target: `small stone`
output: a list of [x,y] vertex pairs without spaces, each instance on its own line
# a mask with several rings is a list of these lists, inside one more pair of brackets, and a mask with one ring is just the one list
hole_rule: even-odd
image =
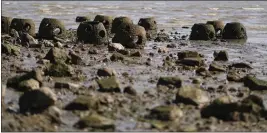
[[253,77],[249,75],[245,77],[244,80],[244,85],[250,89],[251,90],[267,90],[267,81],[262,80],[255,77]]
[[182,82],[180,78],[178,77],[160,77],[158,81],[157,85],[164,85],[165,86],[172,85],[178,88],[181,87]]
[[207,71],[205,67],[199,67],[196,71],[197,74],[203,76],[207,76],[207,77],[211,76],[210,72],[208,70]]
[[158,53],[167,53],[168,52],[167,48],[163,47],[159,47],[161,48],[158,48]]
[[217,52],[215,51],[213,55],[214,55],[214,60],[217,61],[228,61],[228,55],[227,51],[221,51]]
[[172,121],[178,119],[183,116],[183,113],[181,109],[174,105],[164,105],[162,106],[158,106],[154,108],[150,111],[150,115],[148,117],[152,119],[160,120],[165,121]]
[[179,62],[183,63],[182,64],[190,66],[200,66],[204,64],[204,61],[200,58],[185,58]]
[[123,61],[125,58],[123,57],[125,56],[119,53],[114,53],[110,58],[111,61],[119,61],[119,60]]
[[43,43],[45,47],[54,47],[54,45],[51,41],[47,40],[43,40]]
[[113,120],[100,115],[95,113],[94,113],[92,114],[91,114],[80,119],[75,125],[75,127],[82,128],[80,129],[86,128],[101,129],[105,130],[106,129],[110,129],[115,130],[115,124]]
[[70,103],[64,108],[67,110],[84,110],[97,109],[99,105],[99,101],[97,97],[95,96],[86,96],[80,95],[82,96],[79,96]]
[[198,52],[194,51],[181,51],[183,52],[178,52],[177,56],[178,54],[178,59],[181,60],[185,58],[199,58],[200,57]]
[[97,49],[91,48],[90,50],[89,48],[88,54],[98,54],[99,53]]
[[42,87],[39,89],[33,90],[25,92],[19,99],[20,112],[23,113],[25,113],[29,111],[32,112],[41,112],[46,109],[50,106],[54,105],[57,99],[56,94],[54,94],[50,88],[46,87]]
[[168,44],[167,47],[168,48],[176,48],[176,46],[173,42],[172,44]]
[[133,53],[132,52],[131,56],[136,57],[142,57],[142,55],[140,51],[138,51]]
[[225,72],[226,70],[224,67],[220,66],[220,64],[213,62],[212,62],[209,67],[209,71],[216,71],[221,72]]
[[125,49],[123,45],[119,43],[112,43],[108,45],[108,50],[111,51],[115,51],[124,50]]
[[100,88],[99,91],[102,92],[121,92],[120,86],[118,81],[115,76],[110,76],[112,77],[109,77],[97,80],[97,82]]
[[228,67],[230,68],[234,68],[232,67],[237,68],[246,68],[250,69],[254,68],[250,65],[246,63],[233,63],[233,64]]
[[242,76],[239,74],[235,72],[228,72],[227,77],[228,82],[229,81],[242,82],[244,77],[245,76]]
[[199,88],[200,87],[194,86],[185,86],[181,88],[180,88],[176,96],[176,102],[179,103],[190,104],[198,106],[199,105],[204,104],[209,102],[209,98],[206,92]]
[[28,90],[26,91],[30,90],[33,90],[41,88],[40,87],[39,82],[37,80],[33,79],[28,79],[30,80],[25,80],[21,82],[20,82],[18,86],[20,90]]
[[77,65],[81,65],[83,62],[82,58],[78,55],[75,53],[71,51],[69,54],[71,59],[71,63]]
[[58,42],[56,42],[54,46],[60,48],[64,47],[64,45],[62,43]]
[[102,69],[98,69],[97,74],[98,76],[103,77],[101,76],[106,77],[115,76],[116,74],[115,70],[114,70],[110,68],[100,68]]
[[13,55],[18,56],[20,53],[20,48],[14,45],[3,43],[1,45],[2,53],[4,53],[8,55]]
[[59,88],[59,89],[63,88],[70,89],[77,89],[81,87],[81,85],[73,83],[68,83],[60,82],[56,82],[54,86],[54,88]]
[[123,92],[128,94],[136,96],[137,94],[136,90],[131,86],[126,86],[128,87],[125,87]]
[[73,67],[70,66],[65,63],[57,63],[55,64],[49,64],[46,69],[45,71],[46,75],[58,77],[65,77],[63,76],[69,77],[73,75],[74,74],[74,70]]
[[56,48],[51,48],[44,58],[45,59],[50,60],[51,63],[65,63],[69,58],[68,54],[67,53],[64,49],[57,48],[55,47]]

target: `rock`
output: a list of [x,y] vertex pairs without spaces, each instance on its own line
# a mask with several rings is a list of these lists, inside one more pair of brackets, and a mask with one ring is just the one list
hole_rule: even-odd
[[227,76],[227,80],[229,81],[242,82],[244,77],[245,76],[242,76],[236,72],[228,72]]
[[40,85],[38,81],[34,79],[28,79],[30,80],[25,80],[19,83],[18,88],[21,90],[28,90],[26,91],[30,90],[33,90],[41,88],[40,87]]
[[194,24],[191,29],[191,31],[189,39],[192,40],[214,40],[215,38],[215,34],[216,36],[215,30],[213,26],[213,25],[201,23],[197,23],[199,24]]
[[23,81],[27,80],[32,79],[39,81],[40,84],[43,80],[43,76],[42,78],[43,73],[40,69],[36,69],[32,71],[22,75],[13,77],[8,79],[7,82],[7,87],[9,87],[18,88],[20,83]]
[[126,56],[130,55],[130,51],[125,49],[123,50],[116,51],[119,53],[123,55],[128,55]]
[[201,82],[202,82],[200,78],[193,78],[193,79],[192,83],[197,84],[201,84]]
[[73,89],[77,89],[81,87],[81,85],[67,82],[66,83],[62,82],[56,82],[54,86],[54,88],[58,88],[62,89],[60,88]]
[[255,78],[257,77],[253,77],[249,75],[245,77],[244,80],[244,85],[250,89],[251,90],[267,90],[267,81],[266,81],[259,79]]
[[171,121],[176,120],[183,116],[183,113],[181,109],[174,105],[161,105],[163,106],[158,106],[154,108],[150,111],[150,115],[148,117],[152,119],[160,120],[165,121]]
[[246,29],[243,24],[242,24],[238,22],[230,22],[232,23],[227,23],[224,28],[222,32],[222,39],[247,39],[247,36]]
[[229,65],[229,68],[234,68],[232,67],[237,68],[246,68],[250,69],[254,68],[250,65],[246,63],[240,63],[242,62],[238,63],[234,63],[231,65]]
[[158,49],[158,53],[167,53],[168,51],[166,47],[159,47]]
[[91,48],[90,50],[89,48],[88,54],[98,54],[99,53],[97,49]]
[[33,38],[35,37],[33,37],[27,33],[22,33],[21,37],[22,43],[23,43],[27,44],[31,46],[32,45],[38,45],[38,41]]
[[136,90],[131,86],[126,86],[128,87],[125,87],[123,92],[128,94],[136,96],[137,94]]
[[136,57],[142,57],[142,55],[140,51],[137,51],[133,53],[132,52],[131,56]]
[[229,59],[227,51],[223,51],[225,50],[217,52],[215,51],[213,55],[214,55],[214,60],[217,61],[228,61],[228,57]]
[[9,44],[5,43],[2,43],[1,45],[2,53],[4,53],[8,55],[13,55],[18,56],[20,53],[20,48],[14,45]]
[[209,67],[209,71],[216,71],[221,72],[225,72],[226,70],[224,67],[220,66],[220,64],[213,62],[212,62]]
[[161,32],[160,31],[157,35],[157,37],[153,40],[156,42],[165,42],[170,41],[170,37],[167,33]]
[[114,53],[110,58],[111,61],[119,61],[119,60],[123,61],[125,58],[123,57],[125,56],[119,53]]
[[82,128],[80,129],[86,128],[101,129],[105,130],[106,129],[110,129],[114,130],[115,128],[115,124],[113,120],[100,115],[95,113],[91,114],[80,119],[75,125],[75,127]]
[[54,46],[60,48],[64,47],[64,45],[58,41],[57,41]]
[[102,69],[98,69],[97,74],[98,76],[103,77],[101,76],[106,77],[115,76],[116,74],[115,70],[108,68],[100,68]]
[[183,86],[183,87],[179,89],[178,93],[176,95],[176,102],[179,103],[189,104],[198,106],[202,104],[208,103],[210,101],[209,97],[206,92],[201,89],[197,86]]
[[58,63],[54,64],[49,64],[45,70],[45,74],[50,76],[61,77],[65,77],[63,76],[69,77],[73,75],[74,73],[74,69],[70,66],[65,63]]
[[207,68],[203,67],[199,67],[196,71],[197,74],[203,76],[210,77],[211,75],[209,71],[205,69]]
[[112,77],[109,77],[97,80],[97,82],[100,88],[99,91],[102,92],[121,92],[120,86],[118,81],[115,76],[110,76]]
[[71,59],[71,63],[77,65],[81,65],[83,62],[82,58],[78,55],[75,53],[71,51],[69,54]]
[[84,110],[97,109],[99,105],[99,102],[98,97],[94,96],[86,96],[80,95],[82,96],[79,96],[76,98],[64,108],[67,110]]
[[200,57],[198,52],[194,51],[180,51],[182,52],[178,52],[177,56],[178,54],[178,59],[181,60],[185,58],[199,58]]
[[181,79],[178,77],[160,77],[158,81],[157,86],[159,85],[170,86],[168,85],[173,85],[175,87],[180,88],[182,83]]
[[43,43],[45,47],[54,47],[54,45],[51,41],[47,40],[43,40]]
[[246,121],[251,121],[255,122],[259,120],[260,116],[261,118],[263,114],[263,112],[265,112],[264,108],[263,101],[260,97],[253,95],[251,95],[249,96],[240,102],[231,102],[226,98],[222,99],[222,98],[214,100],[211,104],[205,107],[201,110],[201,113],[202,117],[207,118],[212,116],[222,120],[229,121],[241,121],[239,120]]
[[55,47],[56,48],[51,48],[44,58],[45,59],[50,60],[51,63],[65,63],[68,59],[69,61],[69,57],[67,53],[64,49],[57,48]]
[[42,87],[39,89],[33,90],[25,92],[19,99],[19,103],[20,111],[21,113],[25,113],[29,111],[32,112],[41,112],[48,108],[50,106],[54,105],[57,99],[56,95],[54,94],[50,88],[46,87]]
[[185,58],[179,62],[183,64],[183,65],[194,66],[200,66],[204,64],[204,61],[200,58]]
[[124,50],[125,49],[123,45],[119,43],[112,43],[108,45],[108,50],[111,51],[115,51]]

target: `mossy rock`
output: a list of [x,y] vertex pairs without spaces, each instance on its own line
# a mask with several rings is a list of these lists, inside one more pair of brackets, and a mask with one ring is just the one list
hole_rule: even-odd
[[85,42],[83,43],[98,44],[106,44],[108,41],[108,35],[106,30],[103,24],[103,23],[96,21],[87,21],[80,23],[79,28],[78,26],[77,33],[78,41]]
[[157,22],[156,22],[154,17],[151,17],[147,18],[140,18],[140,21],[139,19],[138,25],[139,25],[145,28],[146,32],[146,37],[149,39],[154,39],[157,35],[157,31],[158,27],[157,26]]
[[20,82],[18,86],[18,89],[21,90],[26,90],[24,91],[39,89],[40,88],[40,84],[37,80],[33,79],[28,79],[30,80],[25,80]]
[[216,35],[215,30],[213,26],[214,25],[208,24],[198,23],[200,24],[195,24],[193,25],[191,33],[189,39],[192,40],[213,40],[217,37],[214,36]]
[[[66,32],[66,30],[65,26],[63,22],[57,19],[53,18],[43,18],[43,19],[40,24],[39,28],[39,32],[38,33],[40,38],[51,40],[55,38],[53,37],[59,37],[59,38],[63,37]],[[56,33],[55,30],[58,30]]]
[[121,92],[120,85],[118,81],[115,76],[110,76],[112,77],[108,77],[97,80],[97,82],[100,88],[99,91],[102,92]]
[[178,88],[180,88],[182,83],[181,79],[178,77],[160,77],[158,81],[157,85],[166,85],[164,86],[172,85]]
[[1,16],[1,26],[2,30],[1,33],[8,34],[9,34],[10,30],[10,26],[12,21],[12,18],[11,17]]
[[88,16],[77,16],[75,20],[76,22],[80,22],[89,21],[92,19]]
[[154,119],[165,121],[171,121],[179,118],[183,116],[183,113],[181,109],[174,105],[164,105],[162,106],[158,106],[152,109],[150,112],[149,118]]
[[181,60],[185,58],[200,58],[199,53],[196,51],[190,51],[187,50],[185,51],[178,52],[177,56],[178,54],[178,59]]
[[267,81],[262,80],[255,77],[253,77],[249,75],[245,77],[244,80],[244,84],[247,88],[248,86],[250,90],[267,90]]
[[[213,25],[214,28],[216,33],[217,36],[221,36],[222,32],[224,28],[224,22],[222,21],[217,20],[213,21],[207,21],[206,25],[207,24],[209,24]],[[217,34],[219,31],[220,33],[221,34]]]
[[200,66],[204,64],[204,60],[201,58],[185,58],[179,61],[179,62],[183,64],[183,65],[192,66]]
[[43,80],[42,73],[43,72],[39,69],[36,69],[32,71],[25,74],[19,76],[15,76],[11,78],[10,77],[7,81],[7,87],[18,88],[19,90],[19,84],[23,81],[30,80],[28,79],[33,79],[39,81],[40,85]]
[[4,53],[8,55],[13,55],[18,56],[20,53],[20,48],[17,46],[6,43],[2,43],[1,45],[2,53]]
[[179,103],[189,104],[192,105],[199,106],[199,105],[208,103],[210,99],[209,98],[209,97],[205,91],[201,89],[197,86],[185,86],[181,87],[176,95],[176,102]]
[[98,21],[102,23],[103,23],[104,26],[106,30],[108,35],[111,34],[111,31],[113,19],[111,16],[101,15],[96,15],[94,19],[94,21]]
[[19,31],[26,32],[30,35],[34,37],[35,37],[36,33],[35,35],[35,24],[33,20],[31,19],[26,19],[14,18],[11,23],[10,25],[10,29],[14,29],[19,32]]
[[218,52],[215,51],[213,55],[214,55],[214,60],[217,61],[228,61],[229,56],[228,55],[227,51],[223,50]]
[[225,39],[247,39],[247,36],[246,29],[243,24],[242,24],[238,22],[230,22],[232,23],[228,23],[226,24],[222,33],[222,38]]
[[121,26],[122,28],[116,32],[114,38],[112,40],[113,43],[121,43],[124,47],[129,48],[144,48],[145,45],[147,40],[146,33],[145,29],[142,27],[137,25],[131,24],[133,25],[127,25]]
[[65,64],[67,63],[59,62],[61,63],[50,64],[46,66],[45,73],[46,75],[58,77],[70,77],[74,75],[74,71],[73,67],[70,67],[72,66]]
[[132,25],[133,23],[133,21],[128,17],[120,16],[122,17],[116,17],[113,21],[112,26],[111,33],[116,33],[118,29],[119,30],[120,30],[122,26],[127,25]]
[[84,110],[97,109],[99,105],[98,97],[92,96],[79,96],[75,99],[64,108],[67,110]]
[[223,72],[227,71],[226,70],[221,64],[214,62],[212,62],[209,67],[209,71]]
[[89,115],[82,118],[75,124],[75,126],[82,129],[85,128],[102,129],[104,130],[109,129],[115,130],[115,125],[114,120],[108,118],[95,113],[91,113],[93,114],[89,114]]
[[67,62],[70,58],[66,51],[64,49],[53,47],[55,48],[51,48],[44,58],[45,59],[49,60],[51,63],[63,63]]

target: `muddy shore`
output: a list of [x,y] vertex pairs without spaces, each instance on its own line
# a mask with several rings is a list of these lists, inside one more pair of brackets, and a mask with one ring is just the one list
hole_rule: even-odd
[[[124,55],[119,52],[113,51],[109,51],[107,45],[97,45],[76,43],[74,35],[64,39],[69,40],[61,46],[47,46],[39,40],[43,46],[40,48],[30,48],[16,44],[20,50],[17,55],[12,53],[2,53],[2,62],[1,67],[2,81],[2,89],[6,87],[4,96],[2,96],[2,131],[267,131],[267,115],[266,111],[267,107],[267,95],[266,90],[267,73],[266,44],[237,43],[239,42],[215,40],[217,41],[189,41],[187,38],[181,39],[181,35],[172,31],[167,34],[180,37],[161,42],[148,41],[143,50],[135,49],[126,49],[130,54]],[[39,68],[44,72],[43,79],[40,86],[49,87],[57,98],[54,105],[40,112],[22,113],[19,104],[19,99],[26,92],[16,87],[6,86],[8,79],[20,75],[24,75]],[[65,51],[74,51],[77,56],[81,59],[81,63],[75,64],[67,64],[73,68],[73,73],[69,76],[58,77],[46,72],[47,60],[43,60],[49,51],[55,47]],[[188,51],[197,51],[199,58],[203,59],[203,64],[197,65],[189,65],[178,58],[178,53]],[[101,81],[106,78],[108,79],[115,76],[115,80],[110,83],[119,88],[120,92],[114,91],[109,92],[101,90]],[[216,61],[215,70],[210,69],[210,64],[214,63],[214,52],[225,50],[228,54],[228,61]],[[252,75],[262,82],[263,89],[259,90],[247,85],[248,79],[247,75]],[[219,109],[225,107],[231,109],[218,115],[211,112],[206,113],[204,109],[211,107],[211,110],[216,111],[218,106]],[[7,43],[13,45],[8,36],[2,36],[2,44]],[[103,77],[97,72],[103,68],[107,68],[111,70],[103,72],[109,76]],[[237,72],[236,77],[229,80],[229,76],[232,71]],[[189,92],[185,91],[184,94],[181,90],[189,88],[197,88],[197,92],[193,89]],[[240,67],[234,66],[235,63],[242,63],[247,64]],[[74,102],[80,103],[74,107],[69,104],[78,104]],[[204,71],[199,72],[201,68],[205,68]],[[95,117],[96,121],[91,122]],[[237,80],[240,76],[242,80]],[[217,105],[218,98],[220,104]],[[220,117],[225,115],[225,119]],[[166,79],[163,77],[172,77]],[[137,52],[140,54],[132,54]],[[216,104],[215,107],[210,106]]]

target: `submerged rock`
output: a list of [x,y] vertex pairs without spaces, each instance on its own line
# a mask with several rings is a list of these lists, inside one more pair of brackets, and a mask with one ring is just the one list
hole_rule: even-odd
[[106,129],[113,129],[114,131],[115,127],[115,124],[113,120],[100,115],[95,113],[94,113],[92,114],[91,114],[80,119],[75,125],[77,127],[82,129],[85,128],[101,129],[105,130]]
[[158,81],[157,85],[162,85],[166,86],[173,85],[173,86],[178,88],[181,87],[182,82],[180,78],[178,77],[160,77]]
[[99,102],[97,97],[93,96],[79,96],[75,99],[64,108],[67,110],[84,110],[97,109],[99,105]]
[[54,94],[50,88],[46,87],[42,87],[42,88],[25,92],[19,99],[19,102],[20,112],[25,113],[29,111],[32,112],[41,112],[48,108],[49,106],[54,105],[57,99],[56,95]]
[[229,59],[227,51],[223,51],[225,50],[217,52],[215,51],[213,55],[214,55],[214,60],[217,61],[228,61],[228,57]]
[[264,109],[263,100],[259,97],[254,95],[250,95],[242,101],[240,102],[231,102],[227,99],[222,99],[222,98],[214,100],[213,103],[207,106],[201,110],[201,113],[202,117],[207,118],[212,116],[226,121],[240,121],[238,120],[247,121],[251,121],[255,122],[259,120],[259,118],[263,116],[263,114],[267,111]]
[[262,80],[255,77],[249,76],[249,75],[245,77],[244,80],[244,85],[248,87],[249,87],[250,90],[267,90],[267,81]]
[[179,103],[190,104],[198,106],[199,105],[207,103],[210,101],[209,97],[206,92],[201,89],[197,86],[183,86],[183,87],[179,89],[178,93],[176,95],[176,102]]
[[97,82],[100,88],[99,91],[102,92],[121,92],[120,86],[118,81],[115,76],[110,76],[112,77],[109,77],[97,80]]
[[162,106],[158,106],[154,108],[150,111],[150,115],[148,117],[151,119],[153,119],[165,121],[170,121],[178,119],[183,116],[183,113],[181,109],[174,105],[164,105]]
[[44,58],[45,59],[50,60],[51,63],[65,63],[68,59],[69,61],[69,57],[66,51],[63,49],[58,48],[54,47],[55,48],[51,48]]

